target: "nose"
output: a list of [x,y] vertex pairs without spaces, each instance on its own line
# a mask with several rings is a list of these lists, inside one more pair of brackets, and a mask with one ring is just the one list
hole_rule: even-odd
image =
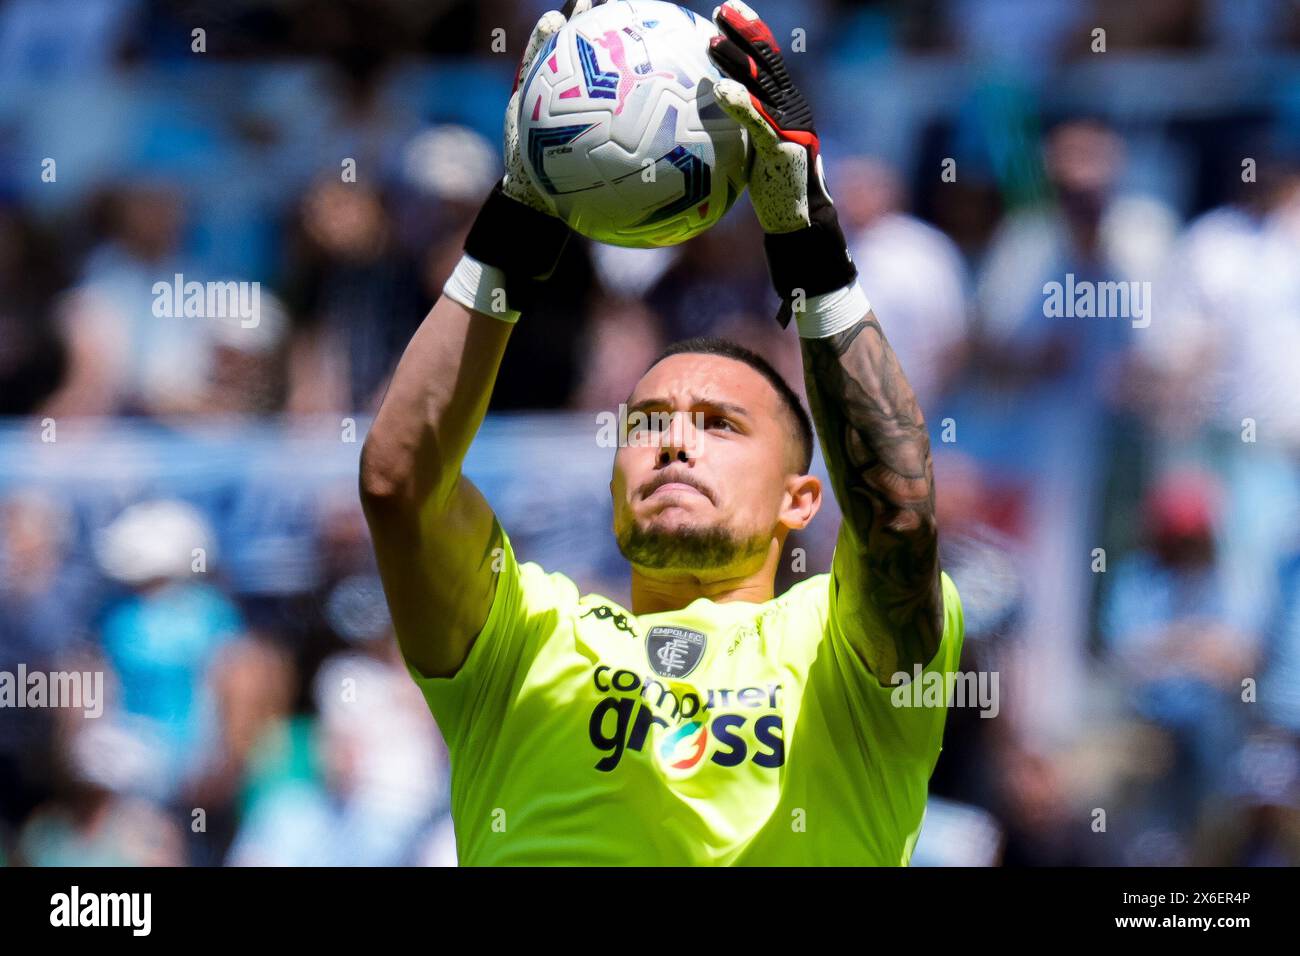
[[688,463],[695,457],[694,437],[689,415],[682,413],[672,415],[669,426],[658,433],[658,446],[656,452],[656,461],[658,466],[663,467],[673,462]]

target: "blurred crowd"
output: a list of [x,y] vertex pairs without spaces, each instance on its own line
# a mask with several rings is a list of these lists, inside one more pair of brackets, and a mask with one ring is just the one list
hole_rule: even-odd
[[[54,709],[0,710],[0,860],[32,864],[454,864],[444,745],[398,657],[352,484],[309,480],[344,422],[373,413],[394,363],[450,273],[475,210],[500,173],[498,132],[512,65],[543,2],[417,2],[11,0],[0,9],[0,423],[0,460],[30,459],[44,423],[70,424],[90,448],[180,436],[291,434],[274,477],[249,467],[231,487],[212,485],[197,438],[172,487],[144,481],[92,500],[87,482],[0,470],[0,671],[69,669],[107,673],[108,713],[95,721]],[[991,831],[985,864],[1300,864],[1300,393],[1288,369],[1300,344],[1300,10],[1284,0],[787,2],[757,6],[781,37],[803,28],[809,50],[791,66],[810,88],[827,151],[827,177],[866,292],[922,402],[935,448],[943,560],[963,596],[968,632],[963,668],[1001,674],[1000,717],[955,708],[932,789],[948,846],[926,847],[934,862],[967,859],[952,847]],[[686,335],[723,334],[762,353],[799,388],[798,340],[776,324],[758,225],[744,202],[688,247],[645,251],[570,242],[543,304],[516,325],[491,404],[493,415],[545,413],[574,442],[594,437],[593,412],[615,408],[660,348]],[[484,445],[508,474],[485,488],[523,554],[623,601],[626,571],[582,521],[599,519],[606,474],[532,490],[545,451],[517,454],[506,433]],[[261,283],[259,322],[157,316],[153,287],[173,278]],[[1137,282],[1147,311],[1110,317],[1048,314],[1045,284]],[[808,574],[827,568],[836,525],[831,514],[790,544],[809,550]],[[505,29],[506,54],[490,49],[495,28]],[[586,553],[561,531],[593,539]]]

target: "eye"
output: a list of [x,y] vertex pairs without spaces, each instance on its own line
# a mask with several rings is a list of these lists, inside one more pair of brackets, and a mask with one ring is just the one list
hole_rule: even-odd
[[731,420],[722,416],[710,416],[707,420],[709,429],[717,428],[729,431],[737,431],[736,427]]

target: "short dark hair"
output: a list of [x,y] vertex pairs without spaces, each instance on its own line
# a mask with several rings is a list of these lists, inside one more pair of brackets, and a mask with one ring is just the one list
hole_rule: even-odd
[[813,454],[813,428],[811,420],[795,392],[770,363],[757,353],[733,341],[713,336],[702,336],[676,342],[664,349],[651,363],[646,372],[667,358],[679,354],[719,355],[742,362],[761,374],[773,387],[794,420],[799,448],[802,475],[810,471]]

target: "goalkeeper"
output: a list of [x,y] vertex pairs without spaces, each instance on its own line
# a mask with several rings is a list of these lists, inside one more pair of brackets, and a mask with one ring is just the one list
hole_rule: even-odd
[[[964,630],[958,594],[939,567],[930,447],[922,413],[861,287],[827,190],[810,107],[791,79],[769,28],[742,2],[730,0],[713,13],[720,32],[709,53],[725,78],[714,88],[719,104],[748,130],[755,149],[749,189],[785,325],[794,317],[803,352],[806,388],[830,480],[843,514],[831,569],[774,595],[776,571],[787,535],[815,519],[824,491],[810,469],[814,428],[790,387],[759,356],[720,340],[694,340],[671,347],[638,381],[629,400],[633,432],[614,454],[611,484],[616,541],[631,567],[631,606],[579,591],[566,576],[517,561],[509,537],[460,467],[484,413],[514,323],[544,287],[568,235],[523,174],[515,119],[520,75],[566,19],[559,11],[543,15],[527,45],[505,122],[506,171],[470,230],[462,260],[402,358],[362,451],[361,492],[400,648],[447,741],[452,761],[452,811],[460,863],[470,865],[906,865],[921,827],[929,777],[940,750],[946,710],[895,699],[896,674],[943,676],[956,669]],[[584,11],[591,0],[570,1],[566,14]]]

